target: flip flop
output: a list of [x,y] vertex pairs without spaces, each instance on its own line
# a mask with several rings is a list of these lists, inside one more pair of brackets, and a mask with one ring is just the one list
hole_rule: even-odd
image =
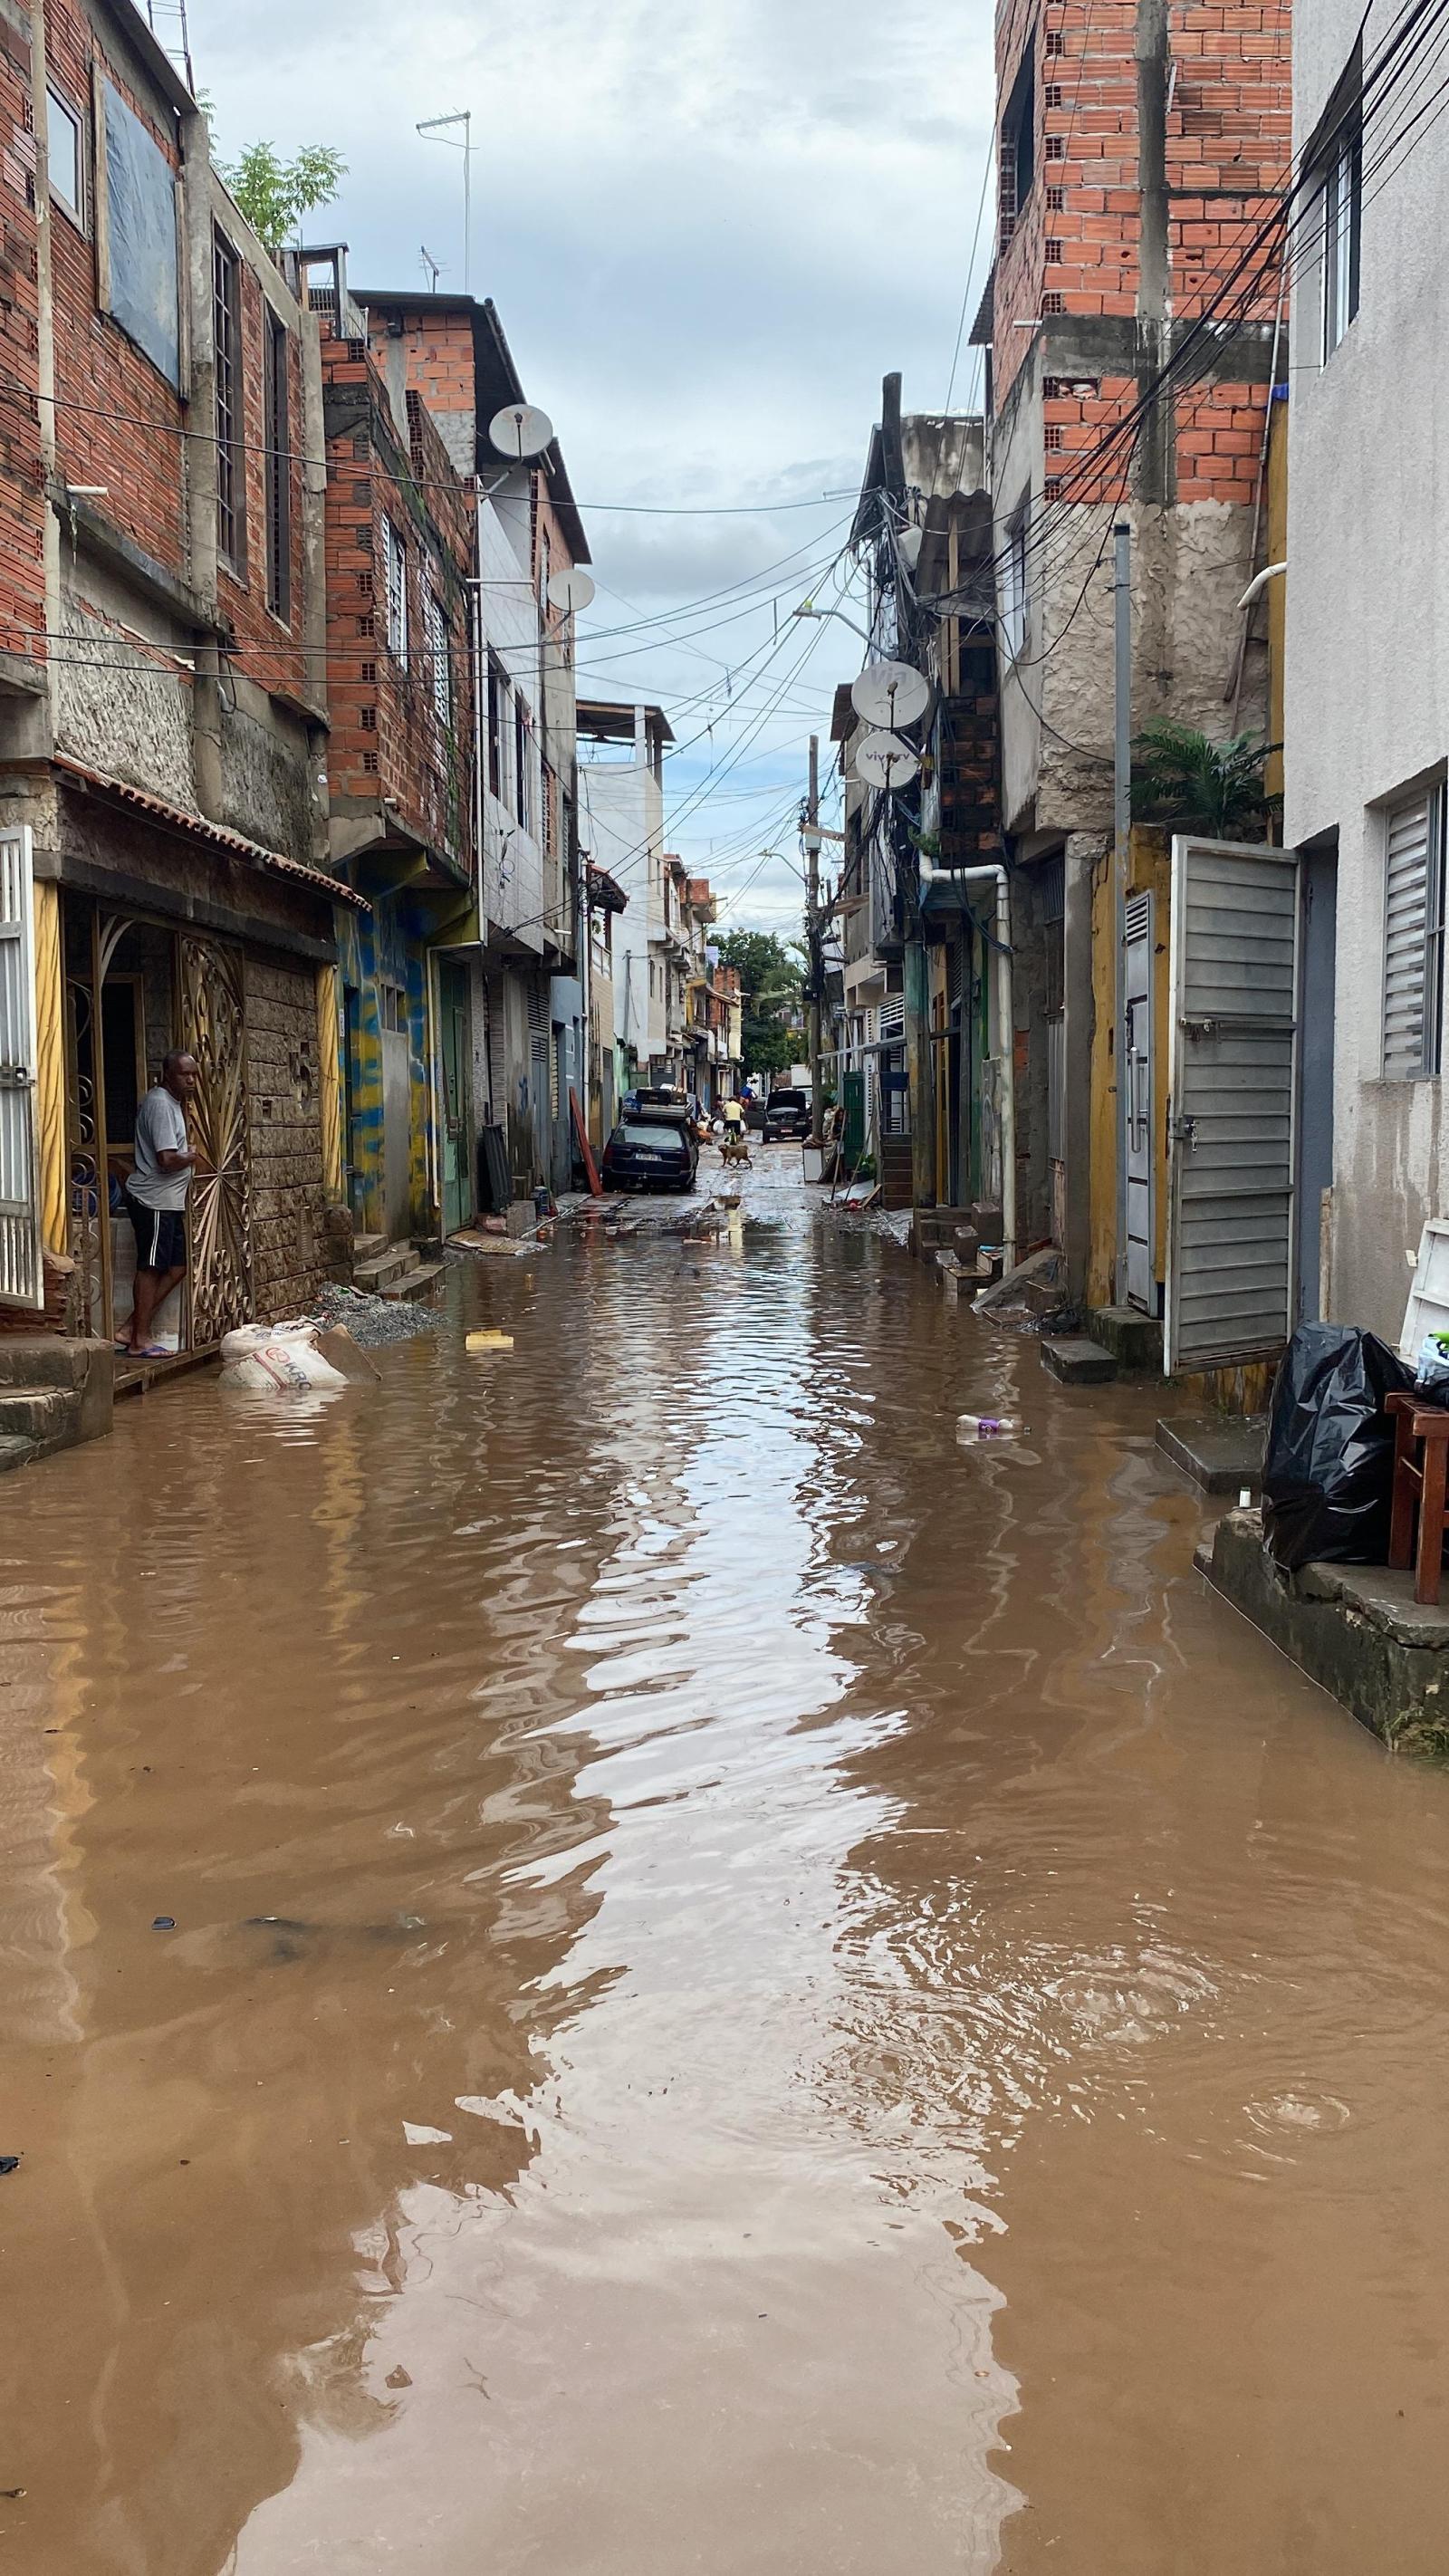
[[168,1359],[177,1355],[166,1346],[158,1345],[148,1345],[132,1352],[132,1356],[141,1359]]

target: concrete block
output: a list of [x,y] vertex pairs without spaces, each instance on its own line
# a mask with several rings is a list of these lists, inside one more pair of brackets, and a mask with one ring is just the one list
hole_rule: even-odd
[[51,1387],[13,1389],[0,1394],[0,1435],[24,1438],[38,1447],[47,1449],[72,1444],[79,1418],[79,1398],[73,1390]]
[[1092,1338],[1108,1350],[1123,1370],[1163,1372],[1163,1344],[1161,1323],[1131,1307],[1108,1306],[1091,1311],[1088,1320],[1088,1330]]
[[30,1463],[41,1454],[33,1442],[22,1436],[0,1432],[0,1475]]
[[1413,1574],[1384,1568],[1313,1564],[1291,1577],[1280,1574],[1263,1543],[1261,1514],[1253,1510],[1228,1513],[1197,1551],[1196,1564],[1212,1586],[1317,1683],[1390,1747],[1449,1760],[1449,1603],[1424,1608],[1413,1600]]
[[1117,1364],[1114,1358],[1094,1340],[1083,1335],[1043,1339],[1040,1345],[1042,1361],[1048,1372],[1065,1385],[1093,1385],[1113,1382],[1117,1375]]
[[1266,1438],[1266,1416],[1213,1415],[1160,1418],[1156,1427],[1156,1445],[1190,1480],[1207,1493],[1235,1493],[1261,1482]]

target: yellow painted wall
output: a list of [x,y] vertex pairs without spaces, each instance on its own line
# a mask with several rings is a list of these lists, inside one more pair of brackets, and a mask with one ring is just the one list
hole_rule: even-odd
[[60,1254],[67,1252],[68,1214],[64,1001],[59,888],[55,882],[37,881],[33,889],[37,1031],[36,1108],[43,1243],[48,1251]]

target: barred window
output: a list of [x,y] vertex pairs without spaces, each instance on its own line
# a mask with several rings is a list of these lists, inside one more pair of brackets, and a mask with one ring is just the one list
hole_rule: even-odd
[[1003,249],[1012,238],[1031,189],[1034,175],[1035,117],[1035,75],[1033,42],[1028,39],[1001,121],[998,152],[999,190],[999,243]]
[[409,650],[406,553],[405,543],[390,519],[384,519],[384,536],[387,604],[387,640],[389,650],[397,661],[406,664]]
[[433,701],[439,724],[445,734],[451,734],[453,725],[452,682],[448,623],[442,607],[430,591],[425,598],[425,622]]
[[240,262],[220,231],[213,229],[213,261],[214,393],[219,550],[237,573],[243,569],[244,453],[241,364]]
[[265,317],[264,370],[267,608],[284,624],[291,622],[291,455],[289,397],[289,338],[282,320],[268,308]]

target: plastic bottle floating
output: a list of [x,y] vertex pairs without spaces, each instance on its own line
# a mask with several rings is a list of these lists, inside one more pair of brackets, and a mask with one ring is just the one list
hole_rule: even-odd
[[957,1439],[968,1442],[1013,1438],[1019,1436],[1024,1426],[1019,1418],[1002,1415],[980,1415],[965,1412],[957,1420]]

